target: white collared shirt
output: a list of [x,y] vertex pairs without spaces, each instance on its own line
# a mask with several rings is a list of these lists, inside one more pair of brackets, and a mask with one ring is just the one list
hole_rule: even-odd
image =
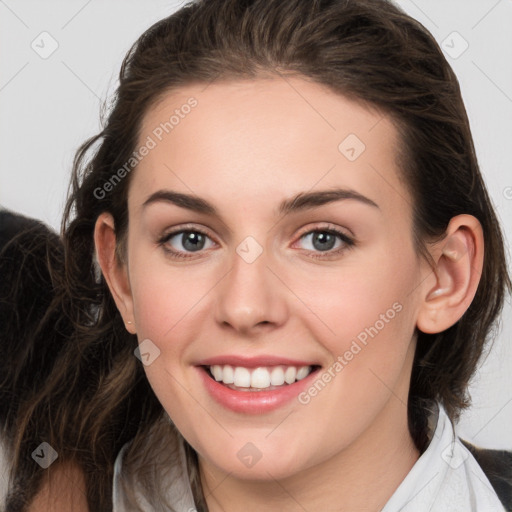
[[439,404],[437,423],[429,445],[391,497],[381,512],[506,512],[501,502],[485,474],[473,456],[454,433],[453,426],[444,408]]
[[[469,451],[454,434],[452,425],[443,407],[440,406],[433,420],[433,433],[429,445],[393,494],[381,512],[506,512],[485,474]],[[149,480],[162,479],[160,483],[155,482],[155,489],[165,489],[166,505],[156,501],[158,493],[145,491],[136,477],[125,479],[122,465],[123,457],[128,447],[128,443],[122,448],[115,462],[113,488],[113,512],[127,512],[143,510],[149,512],[196,512],[193,497],[187,474],[185,451],[183,442],[176,440],[174,464],[166,462],[163,471],[158,469],[158,457],[163,456],[162,461],[168,460],[165,447],[155,458],[155,471]],[[4,505],[7,492],[7,479],[10,468],[8,453],[5,446],[0,442],[0,509]],[[137,499],[138,509],[128,502],[122,483],[123,478]]]
[[[431,418],[433,425],[433,433],[429,445],[393,494],[381,512],[507,512],[492,487],[488,479],[473,456],[454,433],[452,424],[444,408],[440,404]],[[156,501],[158,496],[145,496],[144,490],[138,488],[137,481],[132,478],[128,484],[136,496],[139,508],[135,508],[126,501],[122,488],[122,459],[128,444],[121,451],[116,460],[114,471],[114,488],[113,492],[114,512],[130,512],[134,510],[153,511],[196,512],[193,497],[187,474],[185,451],[181,441],[175,463],[167,472],[165,485],[156,487],[165,488],[166,505]],[[155,471],[155,475],[162,474]]]

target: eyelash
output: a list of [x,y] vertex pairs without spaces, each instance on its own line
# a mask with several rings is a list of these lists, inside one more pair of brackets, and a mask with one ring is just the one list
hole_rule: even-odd
[[[343,245],[336,250],[322,251],[315,251],[309,256],[315,259],[327,259],[330,257],[336,256],[350,249],[356,245],[355,240],[351,238],[341,231],[333,227],[329,226],[330,227],[320,227],[306,231],[298,237],[299,241],[308,235],[316,233],[328,233],[336,236],[342,241]],[[180,229],[167,233],[160,238],[157,242],[170,257],[178,259],[188,259],[192,258],[193,253],[185,253],[169,249],[166,245],[168,241],[177,235],[187,233],[198,233],[211,239],[207,232],[194,227],[182,227]]]

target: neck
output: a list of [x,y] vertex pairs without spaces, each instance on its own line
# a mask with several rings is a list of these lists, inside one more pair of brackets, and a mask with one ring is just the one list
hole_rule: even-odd
[[393,395],[372,426],[347,448],[318,465],[310,467],[281,480],[250,481],[239,479],[200,459],[201,480],[209,512],[227,512],[243,510],[249,512],[262,511],[290,512],[298,510],[334,510],[342,512],[355,511],[380,511],[406,476],[419,457],[419,453],[408,430],[407,407]]

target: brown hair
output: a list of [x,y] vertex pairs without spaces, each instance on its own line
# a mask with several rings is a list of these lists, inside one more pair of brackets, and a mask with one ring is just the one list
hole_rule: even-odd
[[[71,390],[70,386],[56,390],[52,384],[60,364],[70,364],[60,358],[73,330],[73,323],[61,313],[65,297],[62,281],[64,264],[64,247],[58,235],[40,222],[8,211],[0,211],[0,320],[2,357],[0,363],[0,426],[2,438],[2,447],[11,472],[11,477],[5,510],[12,512],[23,510],[32,500],[48,475],[33,459],[31,455],[37,448],[39,444],[52,438],[52,447],[59,455],[58,462],[54,464],[52,471],[60,464],[60,460],[71,458],[68,449],[71,444],[70,427],[62,414],[68,413],[60,404]],[[57,431],[59,426],[65,427],[62,431]]]
[[[111,466],[120,442],[132,437],[137,447],[162,417],[162,409],[133,354],[137,339],[126,332],[103,277],[98,274],[94,256],[93,232],[96,219],[103,211],[112,213],[122,259],[122,244],[128,228],[127,196],[131,173],[100,198],[97,193],[128,160],[137,146],[142,119],[152,105],[170,91],[195,83],[293,75],[303,76],[349,98],[377,108],[393,120],[402,140],[398,152],[401,172],[413,196],[415,238],[419,252],[425,255],[425,241],[442,238],[450,218],[462,213],[474,215],[482,224],[485,241],[484,266],[476,296],[466,313],[454,326],[436,335],[419,332],[408,403],[410,431],[420,451],[425,447],[426,405],[429,400],[440,400],[454,422],[462,409],[469,405],[468,384],[504,302],[504,295],[511,285],[499,225],[479,170],[467,116],[456,77],[433,37],[424,27],[387,0],[208,0],[193,2],[149,28],[130,49],[122,64],[118,87],[100,133],[85,142],[75,156],[71,190],[63,222],[66,263],[66,281],[72,306],[67,313],[77,326],[75,345],[81,359],[64,370],[70,382],[78,372],[97,384],[87,397],[80,396],[78,386],[75,400],[80,410],[80,439],[95,450],[86,460],[92,465],[104,466],[103,473],[88,473],[90,500],[97,510],[107,510],[108,490],[98,480],[111,475]],[[197,501],[203,503],[198,478],[191,477]],[[189,450],[189,467],[194,468],[193,452]]]

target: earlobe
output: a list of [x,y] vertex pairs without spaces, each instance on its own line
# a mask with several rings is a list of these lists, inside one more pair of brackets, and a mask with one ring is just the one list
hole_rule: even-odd
[[468,215],[460,215],[451,219],[446,232],[446,236],[432,248],[431,253],[435,263],[435,267],[432,271],[432,279],[425,280],[424,294],[417,321],[417,326],[420,331],[427,333],[436,333],[444,331],[456,323],[469,307],[476,293],[482,270],[484,242],[480,223],[475,217]]
[[127,329],[130,333],[135,334],[133,303],[128,275],[127,267],[126,263],[120,262],[116,250],[117,240],[115,230],[114,220],[111,214],[107,213],[102,213],[98,218],[95,225],[94,238],[97,259],[101,269],[118,309],[124,320]]

